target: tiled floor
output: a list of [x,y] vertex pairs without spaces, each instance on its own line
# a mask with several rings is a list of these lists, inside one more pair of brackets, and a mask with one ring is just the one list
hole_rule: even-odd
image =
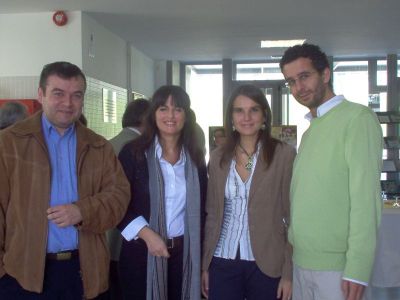
[[400,300],[400,287],[392,288],[381,288],[373,287],[372,290],[372,299],[368,299],[371,300]]
[[[400,300],[400,287],[392,288],[383,288],[373,287],[372,289],[372,293],[370,297],[366,300]],[[203,297],[202,300],[205,300]]]

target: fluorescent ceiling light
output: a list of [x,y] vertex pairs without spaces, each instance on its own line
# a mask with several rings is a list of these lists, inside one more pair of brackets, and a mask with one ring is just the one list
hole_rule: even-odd
[[293,46],[298,44],[302,44],[307,40],[305,39],[298,39],[294,40],[262,40],[261,43],[261,48],[285,48]]

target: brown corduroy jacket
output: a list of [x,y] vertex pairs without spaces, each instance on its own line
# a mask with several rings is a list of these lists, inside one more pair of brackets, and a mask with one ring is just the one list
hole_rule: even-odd
[[[292,248],[287,239],[287,231],[285,221],[289,220],[290,207],[289,202],[289,193],[293,162],[296,152],[294,148],[286,144],[277,144],[273,160],[268,169],[260,151],[254,172],[249,193],[248,216],[251,246],[257,265],[264,273],[271,277],[281,277],[291,280],[292,276]],[[206,206],[206,219],[202,266],[203,272],[208,269],[220,237],[224,212],[224,194],[230,163],[220,166],[221,148],[212,152],[209,167],[209,177]]]
[[[24,289],[35,292],[42,292],[43,284],[48,228],[48,223],[46,211],[49,206],[51,183],[51,171],[49,155],[42,130],[41,119],[41,111],[33,116],[15,125],[0,132],[0,278],[6,273],[15,278]],[[77,122],[76,126],[77,144],[77,178],[79,199],[75,203],[80,209],[83,219],[82,223],[78,226],[79,242],[79,253],[85,298],[92,298],[108,289],[109,254],[105,234],[106,230],[113,227],[122,219],[130,199],[129,184],[110,144],[102,137]]]

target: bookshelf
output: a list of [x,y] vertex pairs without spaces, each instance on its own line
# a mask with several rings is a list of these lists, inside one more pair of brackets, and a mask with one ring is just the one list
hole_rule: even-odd
[[[399,153],[400,147],[400,137],[395,135],[384,136],[384,148],[387,152],[387,158],[383,160],[382,169],[382,173],[386,173],[386,179],[381,181],[381,188],[385,195],[389,198],[395,198],[396,196],[400,196],[400,179],[399,181],[400,167]],[[394,128],[398,126],[400,122],[400,111],[387,111],[385,112],[376,112],[378,119],[381,124],[385,124],[389,127]],[[397,130],[391,130],[387,132],[397,132]]]
[[378,119],[381,124],[391,124],[400,123],[400,112],[396,111],[389,111],[385,112],[376,112]]

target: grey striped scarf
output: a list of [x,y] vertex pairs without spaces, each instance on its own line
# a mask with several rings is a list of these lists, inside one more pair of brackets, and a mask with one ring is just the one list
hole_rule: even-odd
[[[191,159],[189,154],[185,149],[186,160],[185,167],[186,189],[186,199],[185,222],[184,237],[182,295],[182,300],[200,300],[200,213],[200,188],[197,168]],[[165,241],[167,238],[164,201],[164,185],[162,173],[155,149],[155,143],[146,152],[149,174],[150,206],[150,218],[149,225],[151,229],[158,233]],[[167,290],[167,259],[155,257],[148,253],[147,268],[147,300],[167,300],[168,291]]]

